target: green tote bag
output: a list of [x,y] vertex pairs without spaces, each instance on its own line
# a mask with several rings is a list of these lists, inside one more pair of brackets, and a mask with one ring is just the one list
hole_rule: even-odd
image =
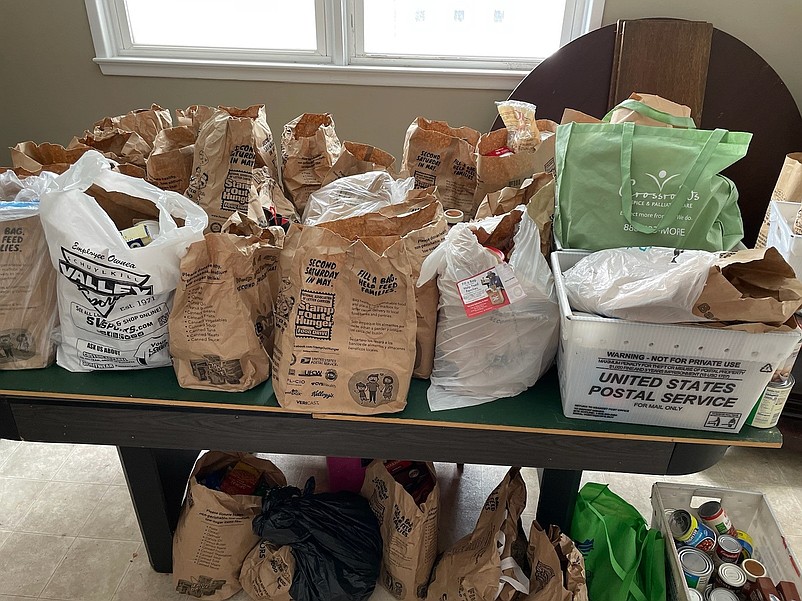
[[659,531],[648,528],[644,519],[636,509],[609,490],[605,484],[587,483],[582,488],[577,499],[571,527],[571,537],[584,556],[587,574],[589,598],[595,601],[665,601],[666,595],[665,542]]
[[556,204],[554,227],[555,235],[563,248],[594,250],[631,246],[657,246],[714,251],[730,250],[742,239],[744,233],[734,182],[718,173],[745,155],[752,135],[748,133],[691,129],[693,120],[673,117],[650,108],[634,100],[628,100],[619,105],[680,127],[668,128],[622,123],[570,123],[558,127],[556,142]]

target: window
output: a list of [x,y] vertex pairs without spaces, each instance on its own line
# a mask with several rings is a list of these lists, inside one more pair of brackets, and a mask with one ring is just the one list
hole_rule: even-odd
[[105,74],[343,83],[500,89],[515,85],[525,73],[565,43],[600,25],[604,0],[294,0],[290,2],[275,0],[85,0],[96,51],[96,60]]

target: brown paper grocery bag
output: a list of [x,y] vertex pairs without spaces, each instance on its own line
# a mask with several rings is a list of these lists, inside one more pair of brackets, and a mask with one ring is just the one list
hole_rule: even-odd
[[239,579],[241,568],[246,557],[259,541],[259,537],[252,532],[252,519],[261,512],[262,497],[251,495],[232,495],[208,488],[197,480],[235,465],[241,461],[260,471],[270,487],[286,486],[286,479],[280,470],[269,461],[248,454],[211,451],[200,456],[189,478],[188,488],[173,539],[173,584],[177,592],[191,598],[202,598],[211,601],[220,601],[231,597],[241,589]]
[[[785,159],[773,192],[770,199],[780,201],[802,203],[802,152],[788,154]],[[770,206],[768,207],[756,241],[755,248],[765,248],[770,224]],[[798,212],[793,227],[794,234],[802,234],[802,220]]]
[[597,118],[577,110],[569,108],[565,108],[560,123],[561,124],[565,124],[574,122],[579,123],[601,123],[602,121]]
[[156,104],[152,104],[150,109],[136,109],[125,114],[113,117],[106,117],[94,123],[94,131],[116,129],[137,133],[148,145],[152,147],[158,132],[166,128],[172,127],[172,118],[169,111]]
[[386,171],[395,176],[395,157],[388,153],[376,147],[370,145],[346,141],[343,144],[341,153],[322,182],[321,186],[325,186],[339,178],[366,173],[372,171]]
[[82,137],[74,137],[67,148],[89,146],[96,149],[105,156],[121,163],[129,163],[144,169],[146,159],[152,150],[152,146],[135,132],[114,128],[106,130],[86,131]]
[[51,338],[58,321],[58,313],[56,303],[56,273],[50,262],[47,244],[38,214],[18,219],[4,219],[4,210],[0,201],[0,283],[0,370],[9,370],[42,368],[52,364],[55,357],[55,346]]
[[[181,387],[208,390],[245,391],[263,382],[270,376],[270,356],[273,344],[273,296],[271,292],[271,273],[274,286],[278,286],[278,257],[283,245],[284,233],[280,227],[269,228],[256,235],[240,236],[229,232],[229,220],[223,227],[223,232],[207,234],[204,240],[191,245],[181,261],[181,274],[169,320],[170,348],[177,379]],[[242,223],[237,213],[234,222]]]
[[189,185],[194,157],[194,144],[198,133],[190,126],[177,126],[162,130],[157,134],[151,154],[147,157],[147,180],[162,189],[184,193]]
[[524,597],[525,601],[572,601],[572,595],[563,585],[563,572],[559,556],[555,549],[549,536],[535,520],[531,526],[529,538],[528,557],[531,568],[531,572],[529,580],[529,594]]
[[461,210],[467,218],[472,214],[474,193],[476,189],[476,159],[474,153],[481,134],[470,127],[452,128],[444,121],[431,121],[419,116],[409,127],[405,137],[402,162],[402,173],[415,178],[415,188],[437,187],[436,195],[446,209],[453,208]]
[[[656,95],[639,93],[632,93],[629,98],[641,102],[649,107],[664,113],[677,117],[691,118],[691,108],[671,101]],[[614,124],[618,123],[631,122],[636,124],[668,128],[672,127],[672,125],[659,121],[650,118],[630,109],[621,107],[614,110],[611,116],[610,122]]]
[[435,565],[427,596],[430,601],[441,601],[445,599],[470,599],[474,601],[510,601],[519,595],[528,593],[529,583],[526,574],[526,538],[520,524],[520,517],[526,505],[526,487],[518,468],[511,468],[502,481],[489,496],[485,503],[473,532],[462,539],[440,556]]
[[267,123],[264,105],[255,105],[244,109],[229,107],[219,107],[201,128],[195,144],[192,175],[185,195],[202,206],[209,216],[209,231],[220,232],[223,224],[233,212],[241,212],[263,226],[267,225],[253,171],[265,167],[269,178],[277,179],[277,172],[275,150],[272,134]]
[[330,114],[304,113],[285,125],[282,134],[282,179],[286,193],[295,206],[299,214],[302,214],[309,195],[319,189],[342,152],[342,146],[335,131],[334,120]]
[[536,168],[534,148],[515,152],[509,151],[506,155],[498,156],[493,155],[508,148],[508,131],[505,127],[482,135],[479,139],[476,150],[476,168],[477,184],[474,196],[474,205],[470,214],[475,213],[479,205],[488,194],[506,187],[518,187],[527,178],[534,174]]
[[290,590],[295,569],[295,560],[290,546],[276,547],[263,538],[246,558],[243,564],[240,576],[240,584],[250,598],[259,601],[292,601]]
[[802,306],[802,283],[797,278],[793,270],[774,247],[766,249],[745,250],[726,254],[711,268],[703,290],[693,306],[694,315],[718,322],[749,322],[782,325]]
[[85,153],[92,147],[77,145],[71,148],[65,148],[61,145],[48,143],[37,144],[31,141],[18,143],[10,149],[11,158],[13,167],[23,169],[32,174],[39,174],[42,170],[62,174]]
[[[377,253],[396,241],[401,240],[406,247],[411,265],[413,282],[417,282],[424,259],[444,240],[449,228],[441,204],[431,195],[422,196],[412,195],[409,201],[393,206],[389,214],[375,213],[323,223],[319,225],[348,239],[359,239]],[[412,376],[419,378],[429,378],[433,367],[439,293],[436,282],[433,280],[415,289],[415,304],[417,320],[415,363]]]
[[439,503],[440,492],[434,467],[431,463],[425,465],[431,478],[434,482],[433,489],[419,506],[406,489],[389,473],[383,460],[374,460],[367,468],[361,494],[367,498],[380,526],[383,543],[382,565],[380,581],[395,598],[401,601],[425,599],[432,567],[437,556]]
[[253,171],[253,178],[257,190],[258,202],[264,211],[269,221],[271,215],[279,215],[286,218],[290,221],[296,223],[300,222],[300,218],[292,202],[286,197],[279,184],[278,180],[270,176],[268,168],[260,168]]
[[[551,525],[548,530],[548,536],[559,558],[563,579],[563,586],[570,594],[570,601],[588,601],[588,592],[584,558],[571,539],[561,532],[558,526]],[[530,579],[530,589],[534,588]]]
[[192,105],[184,109],[176,109],[176,121],[178,126],[186,126],[190,127],[197,133],[205,122],[209,120],[213,115],[216,109],[213,107],[202,105]]
[[294,225],[290,228],[280,259],[281,285],[275,311],[276,339],[273,357],[273,387],[280,405],[292,411],[326,413],[372,414],[399,411],[404,408],[414,365],[416,332],[415,289],[407,243],[397,239],[384,249],[372,249],[359,239],[351,240],[323,227]]

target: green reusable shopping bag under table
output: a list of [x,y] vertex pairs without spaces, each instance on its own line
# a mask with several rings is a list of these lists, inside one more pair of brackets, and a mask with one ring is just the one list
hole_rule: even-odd
[[644,519],[636,509],[615,494],[605,485],[587,482],[579,492],[572,521],[570,536],[584,556],[587,575],[589,598],[593,601],[664,601],[666,597],[665,542],[659,530],[649,529]]
[[[738,194],[733,182],[718,173],[745,155],[752,135],[748,133],[657,127],[624,123],[570,123],[558,127],[556,142],[556,203],[554,227],[555,235],[563,248],[594,250],[631,246],[658,246],[715,251],[732,249],[743,237],[743,226],[737,202]],[[619,106],[637,109],[641,103],[626,101]],[[663,113],[642,109],[647,116],[660,118]]]

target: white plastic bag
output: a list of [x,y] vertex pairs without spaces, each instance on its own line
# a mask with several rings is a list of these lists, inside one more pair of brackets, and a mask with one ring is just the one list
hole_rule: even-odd
[[446,239],[423,263],[418,286],[437,276],[440,297],[434,365],[427,397],[432,411],[476,405],[519,394],[534,384],[553,363],[558,343],[559,312],[551,272],[541,252],[538,228],[521,205],[515,210],[524,212],[513,240],[515,244],[508,262],[524,293],[520,300],[474,317],[468,317],[457,283],[501,264],[498,255],[480,244],[473,230],[481,228],[490,234],[506,216],[491,217],[477,222],[455,224]]
[[20,180],[12,170],[0,174],[0,370],[32,369],[45,367],[54,361],[55,349],[52,338],[58,319],[56,300],[56,274],[48,258],[47,245],[39,216],[39,196],[53,184],[56,175],[46,172]]
[[314,225],[324,222],[376,212],[382,208],[403,202],[408,192],[414,188],[414,178],[409,178],[396,180],[385,171],[372,171],[367,173],[341,178],[321,188],[310,195],[305,208],[302,221],[304,225]]
[[683,251],[659,247],[639,248],[632,247],[603,250],[588,255],[563,274],[568,298],[572,309],[610,317],[650,323],[673,323],[706,321],[692,313],[693,305],[704,287],[710,268],[718,258],[717,254],[704,251]]
[[770,220],[765,247],[775,247],[794,270],[798,278],[802,278],[802,235],[793,233],[793,227],[800,205],[796,202],[789,202],[770,200],[769,214]]
[[[202,239],[208,219],[202,208],[180,194],[162,190],[140,179],[113,172],[107,159],[93,151],[85,154],[67,171],[56,179],[57,188],[41,196],[41,219],[46,234],[51,260],[58,272],[58,300],[62,339],[57,354],[57,363],[70,371],[133,369],[169,365],[167,325],[173,294],[180,274],[179,263],[191,243]],[[85,192],[94,184],[119,198],[154,205],[158,212],[159,234],[145,247],[129,248],[112,219],[94,198]],[[183,218],[186,224],[179,227],[173,217]]]

